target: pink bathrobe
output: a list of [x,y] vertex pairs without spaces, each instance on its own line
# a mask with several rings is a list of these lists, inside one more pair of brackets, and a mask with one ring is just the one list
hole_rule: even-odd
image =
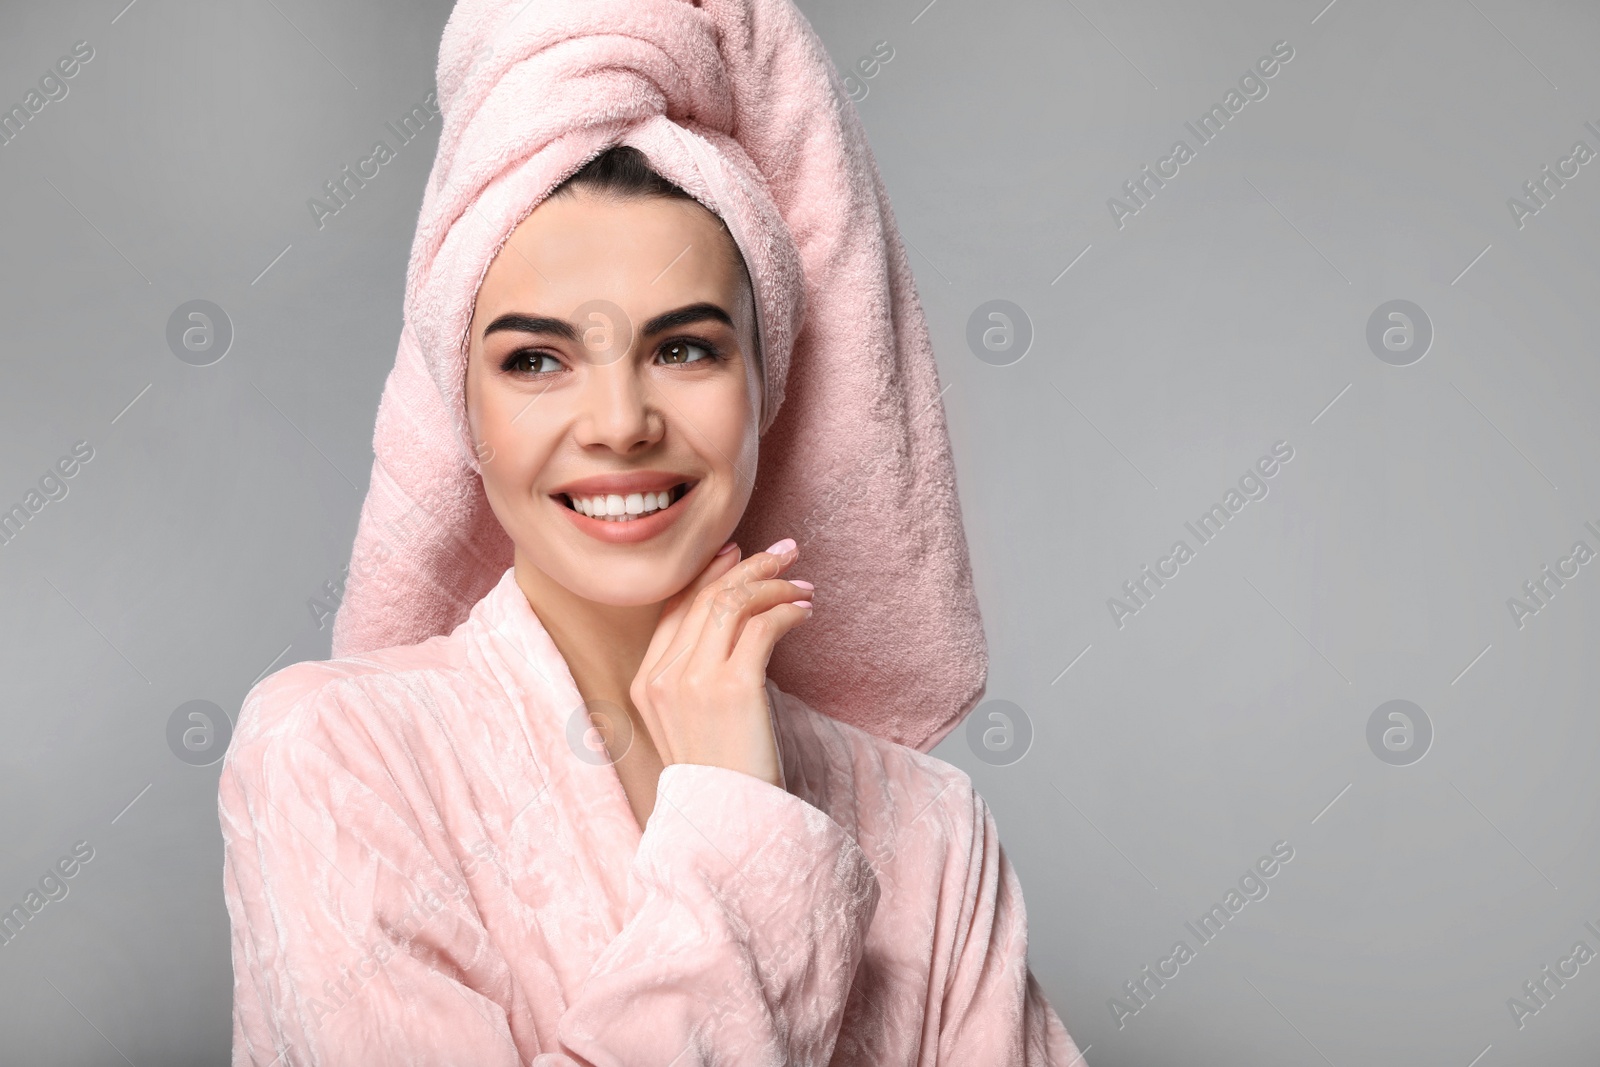
[[787,789],[712,765],[671,764],[661,774],[656,805],[642,834],[613,768],[572,723],[583,701],[562,658],[508,571],[456,630],[420,644],[282,669],[249,693],[221,774],[220,807],[235,976],[234,1065],[606,1065],[1057,1065],[1079,1063],[1078,1052],[1027,967],[1024,900],[988,809],[965,773],[937,759],[826,717],[771,685]]

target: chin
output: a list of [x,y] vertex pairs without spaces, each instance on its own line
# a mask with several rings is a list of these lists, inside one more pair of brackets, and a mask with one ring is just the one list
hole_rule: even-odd
[[662,603],[680,591],[689,582],[657,582],[654,586],[646,587],[630,583],[585,581],[581,579],[569,582],[556,577],[570,592],[592,603],[621,608],[643,607]]
[[[594,603],[617,607],[636,607],[661,603],[680,592],[703,567],[697,546],[683,546],[640,552],[636,546],[600,546],[596,548],[560,552],[546,574],[573,594]],[[707,556],[714,552],[713,548],[705,551]]]

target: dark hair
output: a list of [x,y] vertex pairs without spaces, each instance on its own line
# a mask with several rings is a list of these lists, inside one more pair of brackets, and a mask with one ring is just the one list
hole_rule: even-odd
[[642,198],[653,197],[694,200],[692,195],[654,170],[641,150],[630,145],[612,145],[554,188],[549,196],[569,194],[573,188],[581,186],[593,192],[618,198]]

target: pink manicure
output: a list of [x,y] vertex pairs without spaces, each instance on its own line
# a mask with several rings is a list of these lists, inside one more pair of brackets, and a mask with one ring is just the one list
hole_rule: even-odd
[[766,552],[773,555],[785,555],[792,551],[796,548],[796,542],[791,538],[785,538],[769,547]]
[[804,601],[799,601],[791,602],[796,606],[810,610],[813,606],[812,602],[808,600]]
[[719,557],[733,551],[737,548],[736,542],[730,541],[721,548],[715,555]]
[[813,591],[815,588],[814,584],[803,580],[793,579],[790,583],[808,591]]

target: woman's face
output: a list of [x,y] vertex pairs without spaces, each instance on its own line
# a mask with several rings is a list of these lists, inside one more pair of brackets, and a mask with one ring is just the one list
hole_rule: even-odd
[[467,413],[490,506],[517,548],[519,573],[526,563],[577,596],[602,604],[632,606],[659,603],[685,587],[729,538],[748,502],[756,470],[760,385],[755,353],[752,297],[735,246],[715,215],[694,201],[658,198],[613,199],[579,188],[543,202],[521,223],[490,265],[476,299],[465,385]]

